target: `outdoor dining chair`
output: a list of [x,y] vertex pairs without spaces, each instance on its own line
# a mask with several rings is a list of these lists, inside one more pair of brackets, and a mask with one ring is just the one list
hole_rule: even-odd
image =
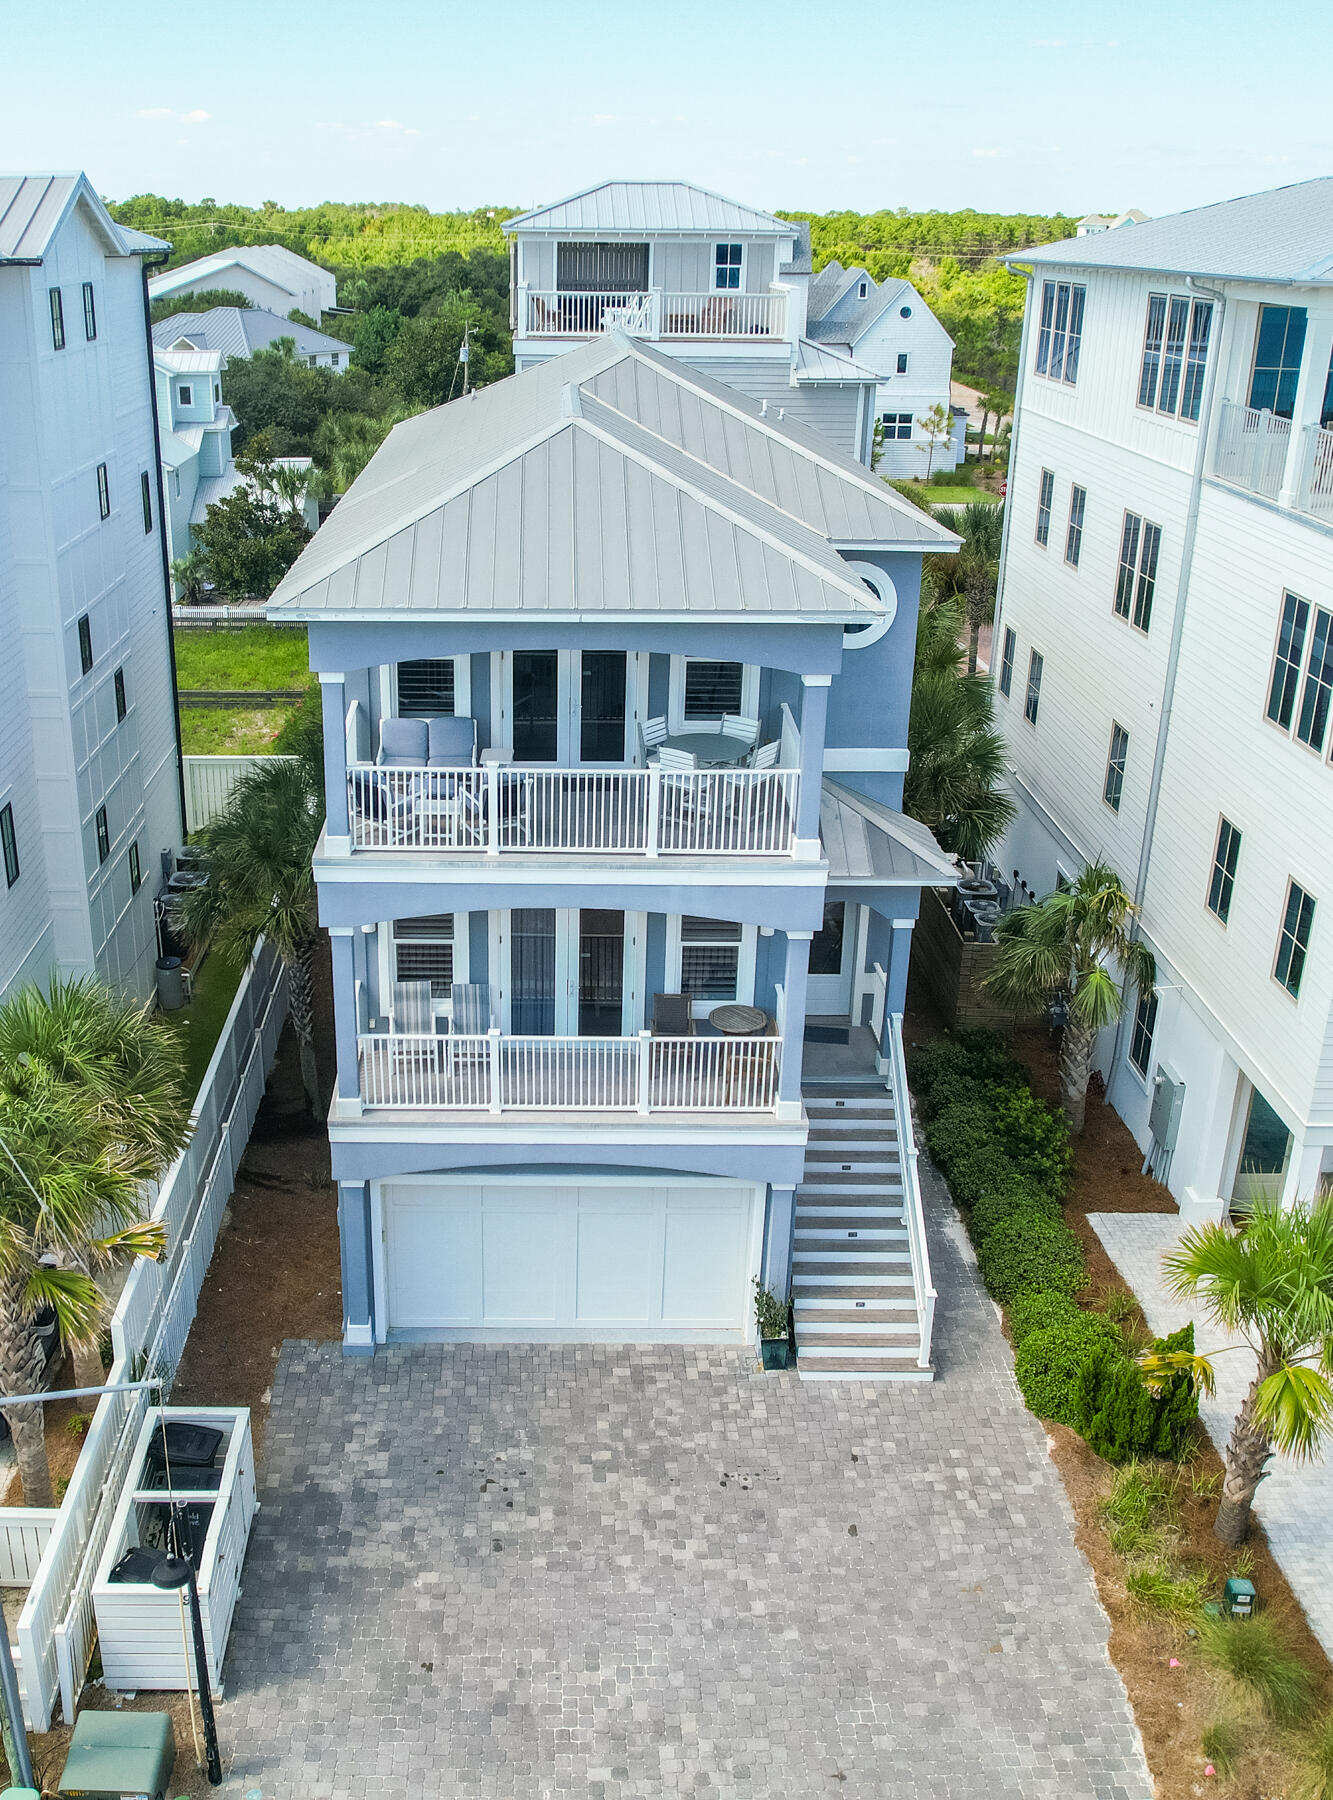
[[749,766],[756,770],[770,769],[777,766],[780,754],[781,746],[779,741],[774,740],[755,749],[749,761]]
[[757,742],[760,729],[760,720],[742,715],[724,714],[721,720],[720,731],[723,736],[740,741],[750,747]]

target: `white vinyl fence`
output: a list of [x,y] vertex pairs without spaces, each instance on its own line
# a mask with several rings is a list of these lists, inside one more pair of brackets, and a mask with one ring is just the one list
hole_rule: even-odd
[[[191,1142],[164,1177],[150,1213],[166,1227],[167,1251],[161,1264],[139,1260],[134,1263],[112,1319],[113,1361],[108,1383],[161,1376],[165,1402],[188,1334],[220,1224],[272,1064],[287,1005],[285,973],[274,952],[261,942],[241,983],[195,1102]],[[48,1730],[58,1688],[66,1721],[72,1723],[94,1636],[91,1586],[146,1409],[157,1396],[142,1392],[104,1395],[99,1402],[72,1478],[35,1571],[17,1627],[25,1714],[31,1730]],[[25,1509],[4,1509],[3,1522]]]
[[182,759],[185,785],[187,830],[193,832],[202,829],[223,809],[238,780],[256,764],[273,758],[248,755],[185,755]]

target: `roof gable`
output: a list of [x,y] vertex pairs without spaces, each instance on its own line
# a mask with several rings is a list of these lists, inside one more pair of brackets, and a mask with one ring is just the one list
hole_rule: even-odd
[[110,254],[123,256],[171,248],[167,243],[116,224],[84,173],[0,176],[0,262],[35,263],[42,261],[59,229],[73,210],[80,207]]
[[682,182],[607,181],[505,221],[502,228],[507,233],[529,229],[628,233],[737,231],[750,235],[798,237],[796,225],[693,184]]
[[181,312],[173,314],[153,326],[154,343],[160,346],[170,344],[183,334],[198,338],[202,347],[219,350],[225,355],[249,356],[257,349],[265,349],[281,337],[292,338],[299,354],[352,353],[353,345],[260,308],[216,307],[199,313]]

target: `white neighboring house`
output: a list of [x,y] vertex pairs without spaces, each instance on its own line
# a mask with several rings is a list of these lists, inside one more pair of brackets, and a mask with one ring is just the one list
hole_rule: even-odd
[[1158,958],[1158,997],[1130,999],[1126,1021],[1098,1045],[1111,1099],[1175,1197],[1188,1209],[1275,1191],[1290,1205],[1333,1177],[1333,381],[1333,179],[1320,179],[1011,256],[1030,270],[994,667],[1019,814],[996,861],[1041,895],[1091,857],[1107,857],[1141,905],[1144,934]]
[[1147,222],[1148,216],[1135,207],[1116,215],[1087,215],[1078,221],[1076,227],[1076,237],[1082,237],[1099,234],[1104,231],[1116,229],[1126,225]]
[[153,325],[153,341],[160,349],[189,348],[220,352],[224,361],[231,356],[248,358],[282,338],[292,338],[298,359],[311,367],[328,367],[341,372],[349,366],[354,346],[262,308],[218,307],[202,312],[179,312]]
[[[806,330],[809,338],[873,371],[877,377],[876,412],[883,431],[879,473],[895,477],[925,476],[927,469],[955,469],[965,456],[966,412],[950,405],[953,341],[911,282],[902,278],[878,283],[862,268],[847,269],[832,260],[810,281]],[[931,452],[928,436],[920,421],[937,405],[942,405],[951,418],[951,435]]]
[[255,307],[268,309],[284,317],[295,308],[316,321],[337,304],[335,275],[280,245],[231,246],[150,277],[149,294],[154,301],[182,294],[220,289],[243,293]]
[[521,372],[615,326],[771,408],[778,420],[823,431],[841,450],[869,463],[873,434],[877,374],[834,345],[815,342],[805,329],[811,268],[809,224],[782,218],[685,182],[610,181],[505,221],[503,228],[511,243],[511,320],[516,370]]
[[27,980],[45,983],[51,974],[93,974],[144,998],[152,992],[156,951],[154,907],[162,854],[181,845],[184,829],[153,393],[142,258],[170,246],[114,223],[85,175],[0,176],[0,749],[0,998]]

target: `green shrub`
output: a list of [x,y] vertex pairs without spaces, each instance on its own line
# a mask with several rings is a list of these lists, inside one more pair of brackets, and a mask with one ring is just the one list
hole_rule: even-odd
[[[1244,1738],[1240,1728],[1231,1720],[1219,1719],[1205,1729],[1201,1739],[1201,1749],[1207,1760],[1213,1764],[1218,1774],[1225,1778],[1233,1773],[1243,1748]],[[1328,1791],[1333,1797],[1333,1787]]]
[[1333,1713],[1329,1713],[1312,1729],[1300,1747],[1303,1781],[1299,1790],[1300,1800],[1333,1800]]
[[1008,1311],[1008,1321],[1011,1339],[1016,1351],[1032,1333],[1052,1327],[1068,1325],[1081,1319],[1084,1315],[1074,1300],[1067,1295],[1056,1292],[1028,1291],[1016,1296]]
[[931,1156],[948,1177],[956,1161],[994,1146],[995,1128],[992,1111],[983,1103],[960,1103],[943,1108],[925,1127],[925,1141]]
[[1202,1613],[1207,1585],[1205,1576],[1190,1573],[1174,1574],[1164,1563],[1153,1563],[1133,1569],[1126,1575],[1126,1590],[1130,1600],[1142,1610],[1165,1615],[1182,1624],[1191,1624]]
[[989,1293],[1002,1304],[1007,1304],[1021,1291],[1035,1289],[1075,1294],[1089,1285],[1082,1248],[1072,1231],[1063,1222],[1026,1209],[996,1224],[978,1248],[978,1263]]
[[1206,1662],[1256,1698],[1276,1724],[1296,1724],[1308,1711],[1316,1688],[1311,1672],[1284,1642],[1273,1620],[1261,1614],[1248,1619],[1206,1618],[1200,1623],[1200,1650]]
[[307,686],[300,702],[287,718],[274,739],[273,750],[274,754],[304,756],[322,768],[322,752],[323,740],[321,687],[316,681]]
[[1037,1416],[1074,1426],[1073,1403],[1076,1381],[1083,1362],[1105,1342],[1108,1324],[1095,1314],[1075,1310],[1075,1315],[1033,1330],[1025,1336],[1015,1358],[1015,1377],[1026,1404]]
[[1026,1088],[1011,1088],[996,1098],[994,1113],[997,1134],[1006,1151],[1020,1164],[1029,1183],[1043,1186],[1058,1199],[1065,1193],[1072,1161],[1067,1124],[1058,1113]]
[[1047,1195],[1020,1187],[997,1187],[973,1204],[967,1220],[969,1233],[978,1249],[994,1232],[999,1225],[1018,1218],[1041,1219],[1060,1224],[1062,1217],[1059,1203]]
[[959,1104],[980,1106],[990,1110],[994,1103],[994,1090],[982,1079],[964,1069],[946,1068],[939,1073],[927,1091],[917,1087],[913,1089],[925,1117],[930,1120],[947,1108]]
[[1101,1503],[1099,1511],[1112,1548],[1119,1554],[1128,1556],[1162,1548],[1163,1535],[1175,1526],[1178,1517],[1177,1476],[1158,1465],[1132,1461],[1116,1473],[1109,1495]]
[[913,1049],[908,1061],[909,1082],[927,1117],[949,1102],[945,1096],[936,1099],[936,1091],[951,1082],[980,1089],[988,1104],[993,1102],[996,1088],[1026,1087],[1027,1076],[996,1033],[984,1030],[970,1030],[943,1037]]
[[949,1173],[949,1184],[954,1198],[961,1205],[974,1206],[987,1195],[1004,1193],[1016,1201],[1026,1195],[1029,1189],[1021,1170],[1004,1150],[992,1144],[954,1157]]

